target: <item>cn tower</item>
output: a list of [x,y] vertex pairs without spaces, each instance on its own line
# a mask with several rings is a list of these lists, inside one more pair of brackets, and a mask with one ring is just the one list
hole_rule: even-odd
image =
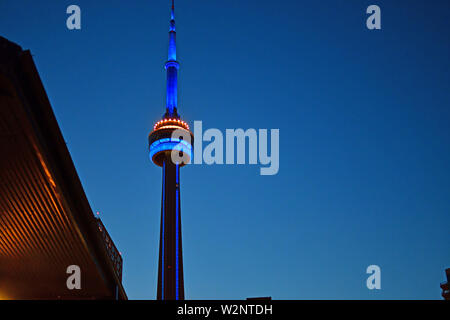
[[157,300],[184,300],[185,296],[184,291],[182,245],[180,191],[180,168],[190,161],[192,157],[192,150],[193,136],[186,122],[182,121],[178,113],[177,102],[177,78],[179,66],[176,55],[176,38],[174,8],[174,1],[172,0],[171,15],[169,30],[169,37],[168,60],[165,64],[167,75],[166,104],[166,111],[161,120],[156,123],[148,138],[150,158],[154,164],[162,168],[162,191],[159,259],[157,295]]

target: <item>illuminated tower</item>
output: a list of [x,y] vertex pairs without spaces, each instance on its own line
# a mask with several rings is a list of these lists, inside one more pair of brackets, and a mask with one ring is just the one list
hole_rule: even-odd
[[[177,73],[180,65],[176,60],[176,38],[174,14],[174,4],[172,0],[171,16],[169,32],[169,39],[168,60],[165,64],[167,75],[167,86],[166,111],[162,119],[155,124],[153,130],[149,135],[149,146],[150,158],[154,163],[162,168],[162,192],[159,260],[157,296],[157,300],[184,300],[184,292],[181,226],[180,185],[180,168],[192,158],[192,150],[193,136],[187,124],[181,120],[177,110]],[[174,156],[183,157],[184,161],[172,158]]]

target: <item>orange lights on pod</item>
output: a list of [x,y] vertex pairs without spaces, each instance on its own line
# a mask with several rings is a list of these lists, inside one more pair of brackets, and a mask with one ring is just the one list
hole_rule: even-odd
[[189,130],[189,127],[187,123],[186,122],[179,119],[166,118],[157,122],[154,126],[153,130],[156,130],[165,127],[170,128],[179,127]]

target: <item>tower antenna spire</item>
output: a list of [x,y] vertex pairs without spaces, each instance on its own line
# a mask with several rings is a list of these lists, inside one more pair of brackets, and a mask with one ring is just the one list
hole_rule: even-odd
[[171,20],[174,20],[174,0],[172,0],[171,13]]

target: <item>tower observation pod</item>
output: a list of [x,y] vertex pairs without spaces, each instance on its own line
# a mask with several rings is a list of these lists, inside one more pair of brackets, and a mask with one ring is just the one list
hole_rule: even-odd
[[179,64],[176,60],[176,39],[174,9],[174,1],[172,0],[171,15],[169,30],[169,39],[168,60],[165,64],[167,76],[166,103],[166,111],[161,120],[156,123],[148,136],[150,158],[153,163],[162,168],[162,191],[160,236],[157,296],[158,300],[185,300],[183,270],[180,192],[180,168],[192,160],[193,150],[193,135],[188,126],[180,117],[177,110],[177,80]]

